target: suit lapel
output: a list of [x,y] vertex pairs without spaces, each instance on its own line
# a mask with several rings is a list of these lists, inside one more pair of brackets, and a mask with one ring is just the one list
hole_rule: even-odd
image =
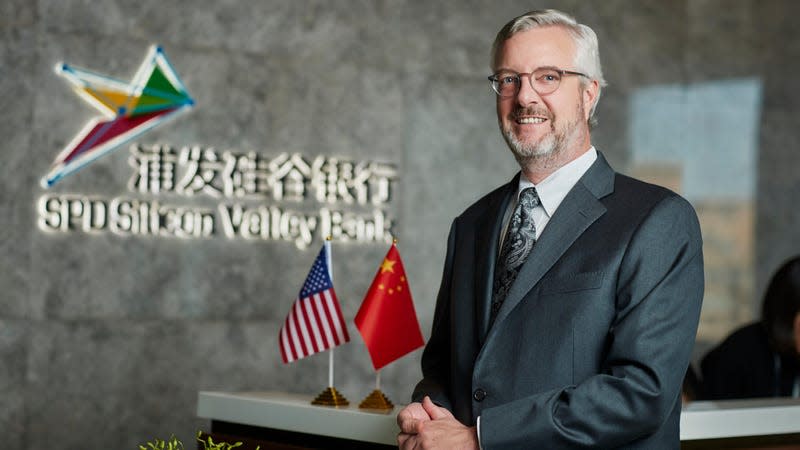
[[614,172],[598,151],[598,158],[590,168],[567,195],[558,208],[535,245],[529,257],[522,267],[503,304],[499,310],[492,329],[496,329],[498,324],[503,321],[524,297],[533,288],[583,232],[594,222],[605,213],[606,209],[598,199],[613,191]]
[[479,343],[481,346],[489,328],[490,309],[492,294],[494,273],[498,250],[498,244],[504,216],[509,204],[517,190],[519,183],[519,173],[506,186],[501,195],[497,196],[490,204],[476,225],[476,236],[480,238],[475,240],[476,271],[475,286],[475,312]]

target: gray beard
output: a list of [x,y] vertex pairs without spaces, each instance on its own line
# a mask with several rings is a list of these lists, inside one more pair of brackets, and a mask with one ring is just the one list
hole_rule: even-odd
[[511,126],[502,129],[503,136],[519,165],[523,168],[529,167],[531,164],[546,165],[556,162],[561,154],[581,137],[580,128],[580,122],[583,115],[583,108],[579,106],[579,113],[575,120],[566,124],[562,127],[557,128],[551,123],[551,133],[534,143],[530,144],[519,141],[512,131]]
[[544,138],[535,143],[531,144],[524,143],[518,140],[510,128],[503,130],[503,135],[506,142],[513,154],[520,165],[525,165],[529,162],[536,160],[548,158],[557,155],[564,147],[566,139],[564,133],[555,132],[548,135]]

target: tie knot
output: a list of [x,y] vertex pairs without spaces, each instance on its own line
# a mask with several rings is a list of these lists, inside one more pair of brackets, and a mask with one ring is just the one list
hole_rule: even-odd
[[538,194],[535,187],[529,187],[522,190],[520,194],[519,202],[527,209],[529,209],[539,205],[539,199]]

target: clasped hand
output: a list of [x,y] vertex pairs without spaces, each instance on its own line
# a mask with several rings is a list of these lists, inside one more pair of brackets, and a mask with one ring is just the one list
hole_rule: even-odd
[[398,444],[401,450],[411,450],[460,449],[475,450],[479,448],[477,433],[475,427],[468,427],[459,422],[450,411],[445,408],[435,405],[428,396],[424,396],[422,403],[416,402],[409,404],[398,413],[397,422],[401,431],[398,435]]

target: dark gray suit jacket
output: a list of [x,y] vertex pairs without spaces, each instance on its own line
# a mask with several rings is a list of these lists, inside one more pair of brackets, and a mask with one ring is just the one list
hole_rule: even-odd
[[615,173],[600,153],[596,161],[572,189],[552,217],[519,274],[491,327],[489,323],[492,282],[503,215],[517,190],[519,176],[476,202],[454,220],[450,232],[444,271],[434,317],[432,333],[422,357],[423,378],[414,391],[414,401],[428,395],[452,411],[458,420],[468,425],[480,418],[480,438],[484,450],[542,448],[618,448],[654,449],[679,448],[680,389],[692,349],[699,318],[704,285],[701,234],[696,214],[689,203],[671,191]]

